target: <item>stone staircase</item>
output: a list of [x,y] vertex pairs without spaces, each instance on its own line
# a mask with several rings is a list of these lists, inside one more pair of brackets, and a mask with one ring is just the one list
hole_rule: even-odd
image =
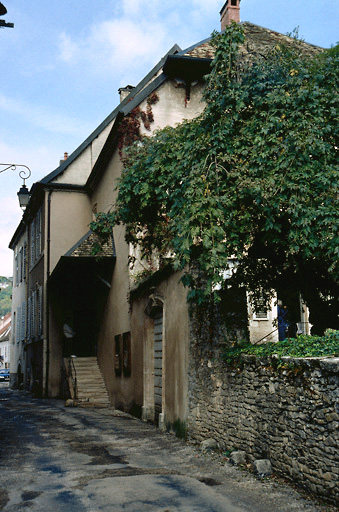
[[111,405],[108,394],[96,357],[78,357],[73,359],[76,372],[77,390],[77,402],[80,407],[110,407]]

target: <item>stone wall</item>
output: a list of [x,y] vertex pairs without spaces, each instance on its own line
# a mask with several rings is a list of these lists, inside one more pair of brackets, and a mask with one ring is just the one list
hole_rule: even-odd
[[187,425],[189,439],[197,443],[209,438],[214,438],[224,450],[244,450],[250,461],[256,459],[269,459],[275,473],[289,479],[313,493],[334,502],[339,499],[338,477],[339,473],[339,409],[338,396],[339,359],[286,359],[286,368],[277,368],[276,361],[259,361],[255,356],[244,356],[240,368],[230,368],[218,354],[218,348],[210,346],[201,350],[201,343],[192,345],[189,372],[189,411]]

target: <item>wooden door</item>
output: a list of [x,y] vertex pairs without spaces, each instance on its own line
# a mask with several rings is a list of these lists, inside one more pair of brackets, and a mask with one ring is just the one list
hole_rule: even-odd
[[162,379],[163,351],[162,343],[163,339],[163,311],[161,310],[155,314],[154,319],[154,398],[155,420],[158,421],[159,415],[162,411]]

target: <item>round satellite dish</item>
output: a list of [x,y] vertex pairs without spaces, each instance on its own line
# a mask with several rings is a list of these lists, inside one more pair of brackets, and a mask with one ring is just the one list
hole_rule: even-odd
[[5,6],[0,2],[0,16],[2,16],[6,14],[7,12],[7,10]]

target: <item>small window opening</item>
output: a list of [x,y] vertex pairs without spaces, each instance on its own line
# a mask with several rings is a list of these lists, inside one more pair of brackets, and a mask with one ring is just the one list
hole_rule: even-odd
[[115,362],[114,360],[115,366],[115,372],[116,376],[121,376],[122,372],[121,349],[121,336],[116,334],[115,339]]

